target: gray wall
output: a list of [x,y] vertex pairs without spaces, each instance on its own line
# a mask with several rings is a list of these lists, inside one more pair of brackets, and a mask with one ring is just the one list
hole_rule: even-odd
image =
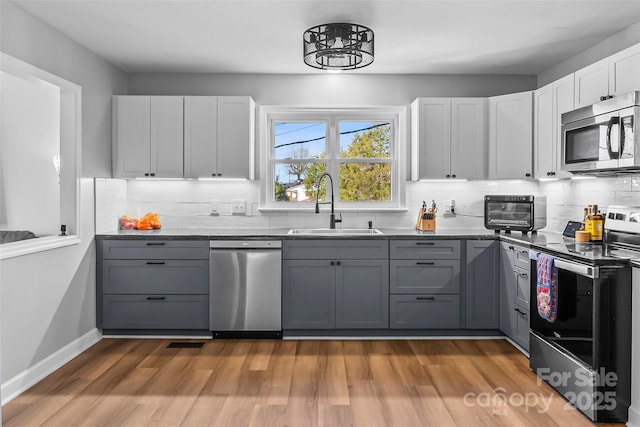
[[[21,256],[0,261],[0,322],[1,328],[0,371],[2,383],[31,369],[36,364],[95,328],[95,281],[94,200],[92,179],[83,179],[81,185],[82,240],[78,245]],[[89,51],[10,2],[2,1],[0,5],[0,50],[14,57],[82,86],[83,176],[97,175],[111,176],[111,95],[126,91],[126,75]]]
[[507,75],[502,76],[480,75],[403,75],[333,74],[291,75],[251,74],[179,74],[129,74],[128,85],[129,94],[168,95],[251,95],[258,104],[269,105],[279,104],[294,105],[408,105],[417,97],[435,96],[450,97],[483,97],[536,89],[536,77]]
[[620,32],[610,37],[590,48],[570,58],[565,61],[538,74],[538,87],[541,87],[611,55],[640,42],[640,21]]

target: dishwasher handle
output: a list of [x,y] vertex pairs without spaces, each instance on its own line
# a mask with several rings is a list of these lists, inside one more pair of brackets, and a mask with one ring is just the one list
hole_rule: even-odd
[[278,240],[211,240],[209,245],[210,249],[282,249],[282,241]]

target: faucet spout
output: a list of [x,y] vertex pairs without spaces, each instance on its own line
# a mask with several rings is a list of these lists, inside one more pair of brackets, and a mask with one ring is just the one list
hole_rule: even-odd
[[[319,204],[326,204],[330,203],[331,205],[330,221],[329,228],[334,230],[336,223],[342,222],[342,219],[336,219],[334,209],[334,196],[333,181],[331,175],[325,171],[319,178],[317,184],[316,194],[315,213],[319,213]],[[322,179],[326,177],[330,178],[329,179],[331,188],[331,202],[319,202],[319,198],[320,186]]]

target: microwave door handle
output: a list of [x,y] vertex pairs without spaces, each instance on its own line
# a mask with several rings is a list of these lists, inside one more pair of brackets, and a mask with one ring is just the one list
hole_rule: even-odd
[[606,140],[607,150],[609,155],[609,159],[619,159],[619,154],[617,149],[615,153],[612,148],[611,135],[612,129],[614,124],[619,124],[619,117],[615,116],[609,119],[607,127],[606,136]]
[[559,269],[568,271],[589,278],[594,279],[599,277],[599,268],[597,267],[584,265],[566,261],[559,259],[554,259],[554,266]]

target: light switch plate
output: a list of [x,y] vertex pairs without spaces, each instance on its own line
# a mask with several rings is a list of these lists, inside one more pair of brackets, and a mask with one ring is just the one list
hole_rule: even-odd
[[237,215],[241,215],[246,214],[246,200],[244,199],[233,199],[232,202],[232,214]]

